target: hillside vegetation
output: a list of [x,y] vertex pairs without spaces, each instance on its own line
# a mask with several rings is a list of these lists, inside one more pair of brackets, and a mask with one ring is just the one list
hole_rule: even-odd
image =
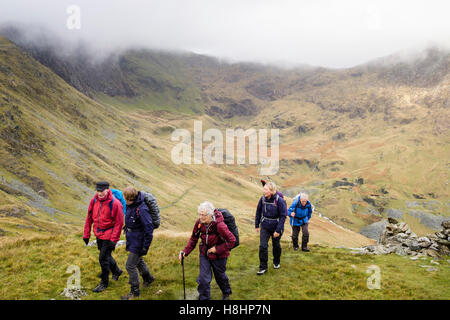
[[[96,281],[97,256],[96,247],[83,247],[80,234],[96,181],[107,179],[113,188],[122,189],[130,185],[154,193],[161,209],[162,223],[148,258],[159,281],[144,293],[143,299],[180,299],[179,265],[175,256],[191,232],[199,202],[210,200],[217,207],[228,208],[236,218],[244,243],[234,251],[228,267],[236,299],[272,299],[274,271],[256,282],[257,243],[254,232],[254,218],[257,201],[261,195],[260,178],[272,179],[278,184],[289,205],[299,191],[307,192],[316,209],[310,228],[313,253],[309,256],[289,252],[290,227],[286,224],[283,247],[286,253],[277,280],[282,288],[280,299],[406,299],[448,298],[448,265],[442,260],[437,272],[429,272],[420,267],[421,262],[394,256],[355,256],[337,246],[356,247],[374,243],[372,225],[392,215],[407,223],[416,234],[424,235],[438,230],[442,221],[450,217],[449,167],[450,149],[450,53],[431,48],[415,60],[404,62],[392,56],[349,69],[335,70],[307,66],[291,69],[247,63],[226,63],[210,57],[187,53],[173,53],[136,49],[116,53],[103,61],[91,61],[88,53],[80,49],[76,57],[59,55],[54,45],[40,45],[23,41],[19,33],[5,33],[10,39],[0,36],[0,234],[1,297],[13,299],[57,299],[65,284],[67,266],[74,264],[81,266],[85,288],[93,287]],[[171,140],[171,134],[177,127],[193,132],[194,120],[202,121],[203,132],[210,128],[217,128],[225,135],[226,129],[280,129],[280,171],[274,176],[260,177],[258,165],[174,164],[170,154],[177,142]],[[374,264],[380,267],[384,277],[382,290],[368,290],[365,284],[367,266]],[[102,295],[89,294],[88,299],[117,298],[126,291],[127,283],[123,278]],[[187,267],[190,296],[195,293],[196,259],[192,256]],[[122,247],[115,252],[123,267],[126,254]],[[292,287],[292,275],[285,270],[293,270],[301,286]]]

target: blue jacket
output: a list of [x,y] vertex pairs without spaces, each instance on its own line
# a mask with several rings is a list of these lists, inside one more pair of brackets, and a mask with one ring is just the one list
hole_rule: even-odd
[[139,255],[145,255],[149,249],[153,236],[153,227],[151,215],[149,214],[149,210],[144,200],[144,196],[140,191],[136,200],[131,205],[127,206],[125,220],[126,250]]
[[[307,201],[306,205],[303,207],[300,202],[300,197],[296,197],[288,210],[288,214],[290,218],[290,225],[293,226],[300,226],[304,224],[307,224],[311,218],[312,210],[311,204],[310,201]],[[291,218],[291,213],[295,211],[295,216]],[[298,204],[298,208],[296,209],[297,204]]]
[[255,228],[259,228],[259,226],[266,229],[271,232],[276,232],[280,234],[284,231],[284,225],[286,217],[286,203],[284,199],[278,195],[274,195],[269,198],[261,197],[258,204],[256,212],[255,221]]

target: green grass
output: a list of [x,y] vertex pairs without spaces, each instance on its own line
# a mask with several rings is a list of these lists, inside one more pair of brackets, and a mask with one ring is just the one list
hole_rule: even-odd
[[[264,276],[256,276],[258,264],[258,242],[254,239],[246,240],[237,248],[232,251],[227,264],[227,272],[233,292],[232,299],[282,300],[325,299],[450,299],[450,264],[445,260],[439,260],[440,265],[431,264],[439,270],[431,273],[419,265],[430,265],[429,261],[412,261],[408,258],[394,255],[380,256],[355,255],[344,249],[333,249],[313,244],[310,253],[295,252],[288,247],[286,240],[282,242],[283,250],[280,270],[271,269],[271,250],[269,246],[269,270]],[[113,251],[113,256],[124,271],[118,282],[111,280],[110,285],[106,291],[96,294],[91,291],[99,282],[100,267],[98,263],[98,251],[96,247],[85,247],[80,234],[64,236],[54,236],[46,238],[17,242],[3,245],[0,254],[0,296],[4,299],[67,299],[59,294],[64,290],[70,274],[65,272],[70,265],[80,266],[81,276],[81,285],[88,295],[82,299],[101,300],[115,300],[129,292],[128,275],[125,269],[127,254],[123,246]],[[148,288],[141,288],[140,299],[165,300],[174,300],[183,299],[182,269],[178,259],[178,253],[185,245],[188,239],[159,236],[153,239],[149,254],[145,258],[151,272],[157,280]],[[196,278],[198,274],[198,249],[185,259],[186,292],[188,299],[197,299]],[[365,272],[370,265],[377,265],[381,271],[381,289],[369,290],[366,285],[369,275]],[[213,279],[211,287],[212,299],[220,299],[222,294]]]

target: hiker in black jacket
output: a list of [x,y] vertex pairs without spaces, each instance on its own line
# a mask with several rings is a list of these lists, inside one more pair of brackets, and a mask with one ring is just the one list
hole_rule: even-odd
[[284,199],[277,194],[276,187],[273,182],[268,182],[264,184],[263,191],[263,195],[260,199],[256,210],[255,223],[256,232],[260,232],[260,239],[259,256],[260,262],[258,275],[262,275],[267,271],[268,255],[268,242],[271,237],[272,239],[273,253],[273,265],[275,269],[280,268],[281,248],[280,242],[282,234],[284,230],[284,225],[286,217],[286,203]]

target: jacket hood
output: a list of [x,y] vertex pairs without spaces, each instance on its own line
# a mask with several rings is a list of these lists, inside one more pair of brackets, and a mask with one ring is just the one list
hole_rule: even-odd
[[145,198],[143,193],[139,191],[138,194],[138,195],[136,199],[130,206],[131,207],[135,207],[139,206],[144,202],[144,198]]

